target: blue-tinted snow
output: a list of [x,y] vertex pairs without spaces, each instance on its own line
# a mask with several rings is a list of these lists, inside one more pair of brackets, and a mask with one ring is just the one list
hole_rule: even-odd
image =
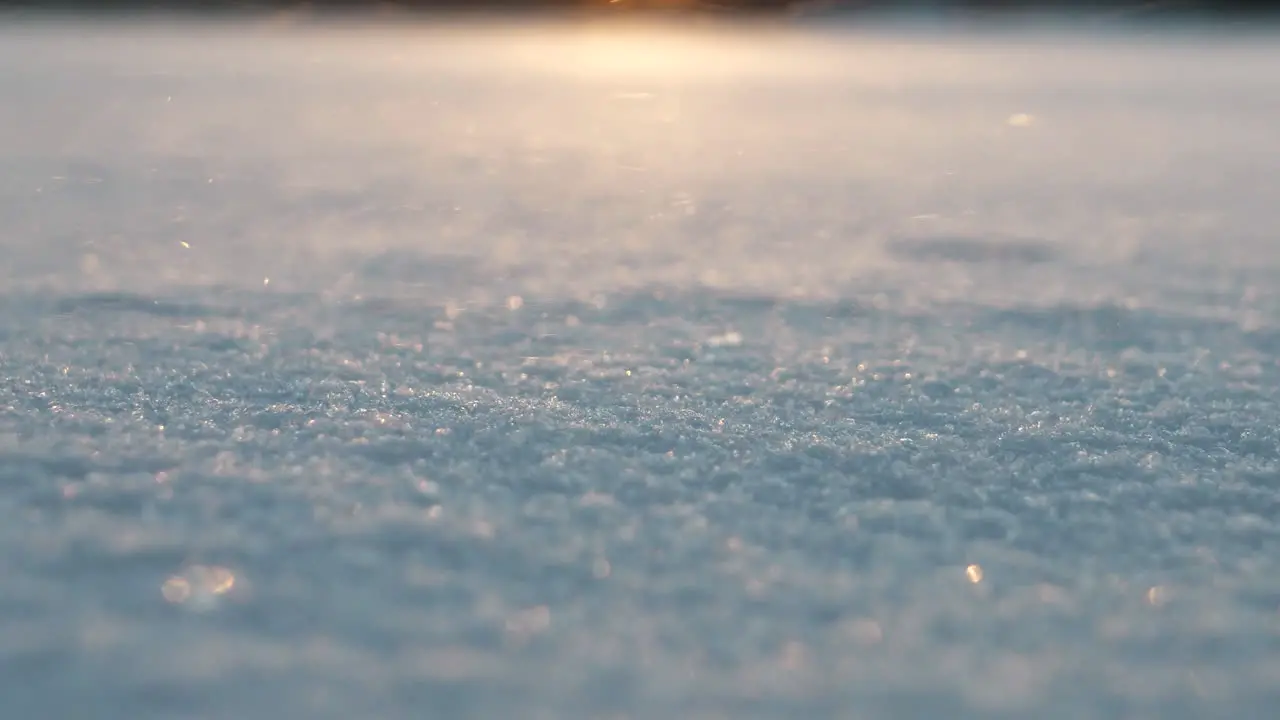
[[1271,718],[1280,699],[1280,133],[1280,53],[1265,38],[1107,33],[944,35],[808,27],[770,36],[595,27],[419,30],[10,24],[0,53],[0,706],[6,716],[36,718],[1133,718]]

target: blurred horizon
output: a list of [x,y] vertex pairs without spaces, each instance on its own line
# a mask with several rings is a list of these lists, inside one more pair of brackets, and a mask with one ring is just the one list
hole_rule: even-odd
[[628,14],[650,11],[737,13],[755,11],[804,14],[808,12],[922,14],[938,14],[992,18],[1031,12],[1067,17],[1103,15],[1142,19],[1181,18],[1200,19],[1275,16],[1275,5],[1238,0],[928,0],[632,0],[18,0],[5,6],[11,11],[66,11],[94,14],[118,12],[173,11],[249,13],[284,11],[294,13],[358,12],[379,14],[402,12],[476,12],[480,13],[526,11],[599,10]]

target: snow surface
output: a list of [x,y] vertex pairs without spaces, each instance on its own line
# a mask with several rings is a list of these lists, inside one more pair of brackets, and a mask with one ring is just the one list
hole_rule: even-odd
[[785,31],[605,27],[378,28],[9,23],[0,36],[0,701],[4,717],[97,720],[164,718],[1272,718],[1280,698],[1280,46],[1267,37],[1071,30],[937,34],[802,24]]

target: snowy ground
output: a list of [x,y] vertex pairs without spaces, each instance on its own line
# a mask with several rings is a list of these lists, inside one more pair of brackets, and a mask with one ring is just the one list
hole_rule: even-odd
[[1280,697],[1280,46],[1270,38],[1029,32],[961,36],[809,26],[769,35],[597,27],[376,31],[8,24],[0,38],[0,704],[6,717],[51,719],[302,718],[1271,718]]

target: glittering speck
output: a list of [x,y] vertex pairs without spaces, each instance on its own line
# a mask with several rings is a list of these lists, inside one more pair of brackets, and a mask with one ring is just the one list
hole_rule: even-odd
[[965,574],[970,583],[976,584],[981,583],[984,577],[984,571],[978,564],[970,564],[966,569]]
[[535,635],[543,632],[549,628],[551,621],[550,609],[545,604],[521,610],[512,614],[505,620],[505,628],[509,639],[518,642],[524,641]]
[[856,618],[845,625],[848,636],[859,645],[874,645],[880,643],[883,639],[883,630],[880,624],[871,618]]
[[188,604],[197,609],[208,609],[214,607],[220,597],[229,594],[236,586],[236,578],[233,572],[227,568],[219,566],[191,565],[181,573],[169,577],[161,586],[161,593],[166,601],[176,604]]
[[161,588],[161,593],[166,601],[177,604],[185,602],[191,596],[191,587],[189,582],[184,578],[179,576],[175,576],[167,579],[163,584]]
[[735,347],[740,346],[743,342],[743,338],[742,334],[736,331],[730,331],[723,334],[711,337],[707,340],[709,346],[716,347]]

